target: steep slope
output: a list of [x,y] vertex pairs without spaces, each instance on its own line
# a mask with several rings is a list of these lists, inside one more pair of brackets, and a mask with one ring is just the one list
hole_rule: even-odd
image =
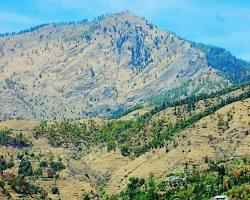
[[234,83],[238,83],[246,81],[250,79],[250,63],[243,60],[239,59],[234,56],[228,51],[225,50],[225,49],[209,45],[205,45],[200,43],[193,43],[194,47],[199,49],[205,53],[207,61],[208,61],[208,65],[211,66],[219,71],[222,76]]
[[171,32],[161,30],[143,18],[135,16],[128,12],[124,12],[100,18],[90,22],[62,24],[50,24],[36,27],[30,31],[15,35],[0,37],[0,119],[20,118],[25,119],[53,119],[91,117],[107,117],[115,110],[121,110],[127,107],[143,103],[150,97],[177,88],[182,88],[186,91],[182,96],[194,93],[210,92],[222,88],[231,82],[221,75],[218,70],[208,65],[205,54],[197,48],[192,47],[192,43],[179,38]]
[[[152,172],[159,181],[159,179],[166,180],[164,179],[168,174],[172,174],[182,170],[185,164],[203,166],[205,158],[211,158],[217,160],[225,159],[225,160],[237,158],[237,157],[244,156],[249,157],[250,137],[249,133],[250,131],[250,122],[249,111],[250,99],[248,99],[225,106],[216,112],[204,118],[196,123],[192,126],[182,131],[170,140],[168,141],[167,146],[150,152],[139,157],[115,171],[108,186],[108,191],[111,193],[115,193],[124,189],[124,187],[128,182],[129,177],[139,177],[146,178]],[[220,121],[222,117],[225,122],[228,120],[228,113],[232,113],[232,117],[229,121],[228,127],[224,129],[220,126]]]

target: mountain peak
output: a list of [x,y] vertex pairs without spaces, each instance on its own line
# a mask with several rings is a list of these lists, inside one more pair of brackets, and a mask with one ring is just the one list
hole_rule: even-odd
[[123,11],[113,14],[114,16],[125,17],[137,17],[137,15],[133,13],[129,10],[124,10],[126,11]]
[[135,16],[135,14],[133,14],[130,10],[127,10],[117,13],[117,15],[121,15],[122,16],[126,15],[127,16],[131,16],[131,15]]
[[145,22],[145,18],[143,18],[139,16],[136,15],[128,10],[122,12],[120,12],[113,14],[110,15],[103,20],[108,23],[116,22],[120,23],[118,22],[124,22],[126,21],[140,23],[138,24],[143,23],[144,20]]

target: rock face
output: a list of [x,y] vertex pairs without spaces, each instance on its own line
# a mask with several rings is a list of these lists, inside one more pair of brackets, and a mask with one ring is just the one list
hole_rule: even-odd
[[46,25],[32,31],[13,36],[0,37],[0,119],[18,118],[31,119],[55,119],[89,117],[106,117],[115,109],[132,106],[145,101],[149,97],[186,84],[187,94],[202,92],[223,87],[228,81],[219,75],[218,71],[208,66],[205,54],[197,48],[192,47],[191,43],[179,38],[171,32],[161,30],[143,18],[135,16],[128,12],[115,14],[85,24],[53,25]]

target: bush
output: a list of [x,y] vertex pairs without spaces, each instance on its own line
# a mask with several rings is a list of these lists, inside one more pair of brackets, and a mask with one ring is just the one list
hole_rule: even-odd
[[121,154],[124,156],[129,156],[130,155],[129,148],[127,144],[125,144],[121,146]]
[[0,159],[0,172],[6,169],[7,167],[6,161],[5,160],[3,156],[1,154]]
[[15,137],[14,138],[11,134],[11,131],[9,130],[1,130],[0,133],[0,145],[9,146],[20,148],[26,147],[29,146],[28,142],[24,139],[22,134],[19,134]]
[[4,188],[5,184],[5,182],[1,180],[0,181],[0,188]]
[[41,168],[48,167],[48,161],[44,160],[42,161],[41,161],[39,165]]
[[34,176],[39,177],[41,177],[43,174],[43,172],[41,168],[39,168],[35,171],[34,172]]
[[107,150],[110,151],[115,149],[116,147],[116,145],[114,141],[112,140],[113,141],[108,141],[107,146]]
[[20,194],[27,194],[25,195],[32,194],[37,194],[42,192],[43,190],[42,188],[38,186],[32,185],[29,183],[24,179],[19,177],[20,178],[17,178],[13,179],[12,183],[11,184],[12,189],[16,192]]
[[27,159],[22,159],[19,166],[18,174],[22,176],[32,176],[33,172],[32,166],[30,161],[26,160]]
[[52,161],[51,163],[50,161],[50,166],[52,170],[56,172],[56,171],[60,171],[66,168],[62,162],[56,162]]
[[59,190],[57,186],[52,186],[51,191],[52,194],[59,194]]
[[178,143],[175,139],[174,141],[174,145],[173,143],[174,148],[178,147]]
[[92,198],[90,198],[88,193],[85,193],[84,195],[83,193],[82,200],[90,200]]
[[48,168],[47,171],[47,177],[49,178],[53,178],[55,175],[57,173],[50,168]]
[[34,137],[37,139],[45,135],[47,131],[47,122],[45,121],[43,121],[39,123],[39,125],[34,128],[33,133]]
[[11,161],[7,162],[7,168],[11,168],[14,167],[14,163],[11,159]]
[[12,160],[10,161],[6,161],[4,157],[1,155],[0,158],[0,172],[1,172],[6,169],[11,168],[14,166],[14,162]]

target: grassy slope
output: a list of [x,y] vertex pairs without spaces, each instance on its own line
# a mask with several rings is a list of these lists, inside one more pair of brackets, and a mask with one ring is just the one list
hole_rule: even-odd
[[[29,153],[41,154],[47,157],[52,153],[55,158],[61,157],[66,167],[60,174],[57,184],[59,188],[61,198],[66,199],[74,195],[75,199],[80,199],[84,191],[97,190],[104,187],[107,192],[111,194],[124,190],[128,182],[128,178],[134,176],[147,178],[152,171],[158,180],[164,179],[167,174],[181,170],[186,162],[193,163],[203,166],[205,156],[217,159],[223,157],[243,155],[249,156],[250,139],[249,135],[250,119],[250,98],[224,106],[214,113],[201,119],[192,125],[176,133],[171,139],[166,141],[163,148],[153,149],[138,157],[131,158],[122,156],[119,149],[108,152],[105,146],[90,147],[90,151],[82,152],[80,159],[73,159],[72,156],[76,153],[74,148],[51,147],[46,139],[42,138],[35,140],[32,135],[32,129],[36,124],[35,122],[17,121],[13,120],[0,123],[0,127],[8,127],[16,132],[23,131],[25,137],[33,143],[33,146],[27,149]],[[149,140],[155,136],[149,129],[156,120],[170,121],[174,123],[182,117],[190,115],[187,109],[186,105],[179,105],[177,115],[173,107],[167,108],[153,116],[146,125],[148,126],[147,136]],[[208,106],[218,101],[222,96],[206,100],[201,100],[195,103],[195,108],[191,113],[196,113],[202,111]],[[0,146],[1,155],[8,157],[15,156],[22,150],[10,147],[6,147]],[[227,122],[229,111],[233,116],[228,125],[229,127],[222,131],[218,124],[222,117]],[[54,184],[54,180],[40,180],[35,182],[44,187],[46,191],[50,192],[50,186]],[[241,88],[223,96],[239,95],[244,92]],[[57,199],[56,195],[49,194],[53,199]]]

